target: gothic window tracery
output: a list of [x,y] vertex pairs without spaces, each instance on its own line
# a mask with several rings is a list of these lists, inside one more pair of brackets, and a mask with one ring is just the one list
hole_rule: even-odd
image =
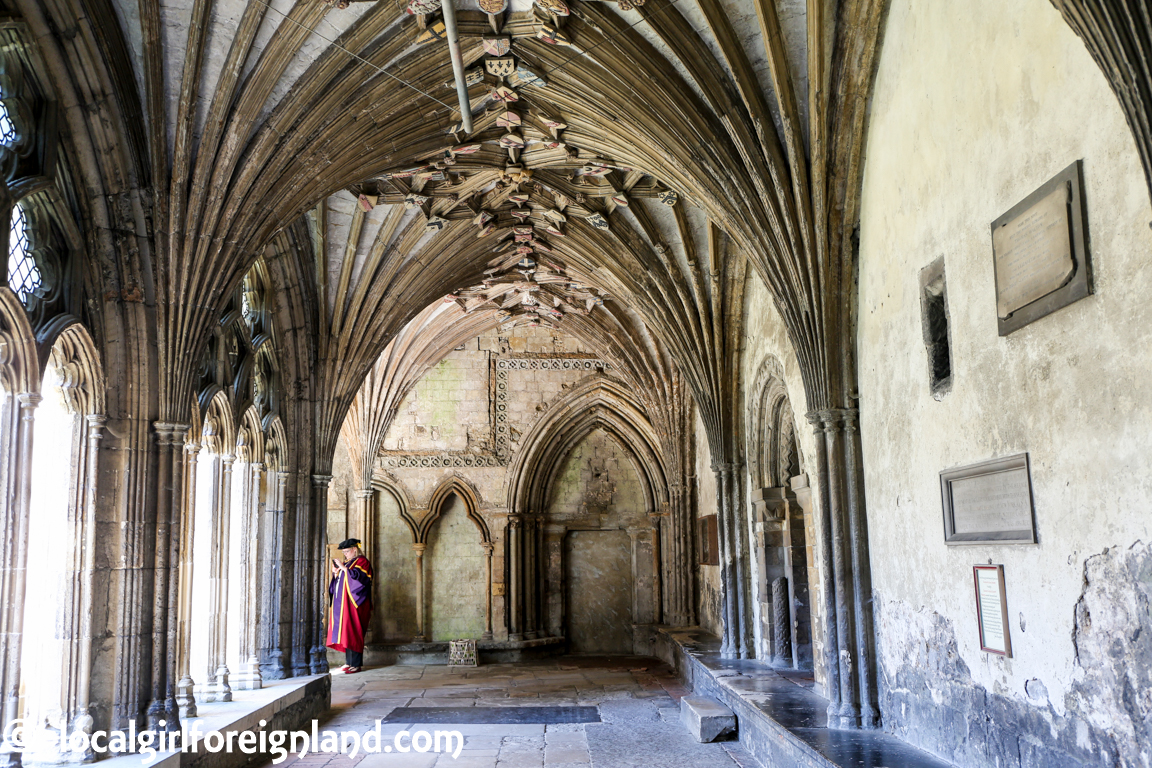
[[7,278],[9,286],[17,295],[27,308],[32,296],[43,284],[43,277],[32,252],[32,242],[28,216],[24,205],[18,203],[13,209],[9,237],[8,271]]

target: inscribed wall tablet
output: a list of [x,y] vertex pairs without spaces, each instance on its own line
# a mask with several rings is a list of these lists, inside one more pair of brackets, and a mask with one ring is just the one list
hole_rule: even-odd
[[1076,161],[993,222],[991,226],[999,335],[1004,336],[1044,316],[1087,296],[1092,292],[1090,262],[1087,246],[1087,220],[1084,202],[1081,163]]
[[1035,543],[1035,529],[1029,468],[1027,453],[940,472],[946,544],[1001,543]]
[[1068,211],[1070,191],[1066,185],[1061,185],[1032,205],[1026,212],[993,231],[993,242],[996,270],[998,317],[1007,318],[1015,311],[1063,286],[1073,275],[1075,267],[1072,257]]

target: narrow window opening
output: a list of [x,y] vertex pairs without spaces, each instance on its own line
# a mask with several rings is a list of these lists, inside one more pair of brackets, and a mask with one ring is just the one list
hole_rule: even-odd
[[22,303],[27,306],[30,295],[41,285],[42,279],[40,271],[31,252],[32,247],[26,211],[22,205],[18,204],[12,210],[9,240],[8,281],[9,286],[17,295]]
[[922,319],[924,340],[927,350],[930,391],[935,398],[939,399],[950,390],[952,382],[952,366],[946,284],[943,260],[942,256],[921,272]]

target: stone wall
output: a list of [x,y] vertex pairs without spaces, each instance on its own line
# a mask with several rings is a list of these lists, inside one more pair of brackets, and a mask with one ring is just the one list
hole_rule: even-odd
[[[750,534],[750,541],[763,547],[766,535],[762,509],[753,501],[759,490],[751,480],[754,474],[752,468],[770,448],[754,434],[768,414],[762,413],[764,392],[779,376],[787,396],[794,422],[801,474],[798,486],[813,486],[815,446],[813,431],[806,418],[808,408],[798,361],[793,347],[787,336],[783,322],[765,286],[757,275],[749,274],[745,294],[743,352],[741,366],[743,407],[745,416],[746,446],[745,463],[750,479],[747,485]],[[805,606],[793,605],[793,616],[809,614],[811,619],[800,635],[810,637],[817,682],[823,683],[822,661],[824,640],[821,622],[821,600],[818,546],[814,514],[804,515],[802,526],[807,551],[802,554],[807,566],[807,593],[800,596]],[[770,595],[753,595],[754,629],[758,659],[771,658],[770,639],[766,630],[770,619],[764,614],[770,605]],[[754,555],[750,560],[752,585],[768,584],[760,572],[760,558]],[[817,503],[814,491],[809,490],[809,510]]]
[[[596,429],[572,450],[557,473],[548,509],[549,520],[568,523],[563,549],[562,580],[550,580],[565,587],[549,594],[550,627],[568,626],[572,653],[633,653],[634,643],[633,631],[634,579],[630,531],[648,529],[643,490],[634,466],[625,449],[603,429]],[[650,577],[651,567],[641,568]]]
[[[1147,679],[1148,574],[1146,541],[1152,540],[1152,459],[1146,444],[1152,429],[1152,380],[1148,377],[1152,282],[1149,198],[1136,148],[1115,97],[1082,44],[1048,0],[946,2],[893,0],[888,18],[867,137],[860,239],[859,351],[861,427],[885,728],[963,765],[1142,765],[1152,747],[1146,724],[1152,710]],[[1095,294],[1004,337],[998,337],[990,223],[1078,158],[1082,158]],[[944,545],[939,471],[1021,451],[1030,453],[1038,544],[953,547]],[[944,256],[952,358],[952,390],[935,399],[930,390],[921,321],[919,272]],[[971,566],[991,562],[1004,564],[1013,658],[980,652]]]
[[[612,372],[576,339],[545,328],[519,328],[509,332],[497,330],[463,344],[423,376],[401,402],[377,460],[373,506],[376,514],[372,558],[377,571],[377,610],[369,643],[410,641],[418,632],[416,564],[412,526],[422,526],[434,493],[447,483],[460,483],[479,502],[476,514],[488,531],[493,547],[493,626],[495,640],[508,639],[505,617],[508,595],[506,528],[512,467],[532,427],[575,385]],[[632,624],[654,612],[656,588],[648,504],[633,456],[617,439],[599,427],[579,440],[557,466],[543,514],[544,538],[545,615],[550,633],[565,633],[568,598],[563,586],[576,580],[593,601],[621,596],[626,612],[604,638],[578,641],[576,651],[607,645],[619,652],[633,652]],[[480,636],[485,629],[485,558],[480,527],[469,518],[463,501],[451,494],[442,505],[439,517],[428,529],[424,558],[426,634],[431,641]],[[329,500],[328,544],[370,529],[359,510],[347,449],[340,445]],[[597,538],[585,532],[616,531],[629,542],[625,569],[621,574],[615,547],[589,546],[576,552],[572,571],[565,553]],[[607,562],[611,561],[612,584],[591,576]],[[625,625],[629,642],[624,649],[611,633]],[[582,536],[565,542],[568,529],[579,529]],[[404,522],[402,507],[413,523]]]
[[[722,635],[722,593],[720,566],[700,565],[700,544],[698,540],[694,560],[697,564],[697,613],[699,625],[715,635]],[[697,519],[717,513],[717,484],[715,474],[711,467],[712,459],[703,422],[698,414],[695,421],[696,459],[695,475],[696,473]]]

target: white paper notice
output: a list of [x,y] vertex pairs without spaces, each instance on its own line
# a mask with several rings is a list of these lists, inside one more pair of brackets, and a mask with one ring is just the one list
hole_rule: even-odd
[[1004,622],[1000,584],[999,570],[992,568],[981,568],[976,570],[977,587],[980,612],[980,627],[985,649],[1007,654],[1006,628]]

